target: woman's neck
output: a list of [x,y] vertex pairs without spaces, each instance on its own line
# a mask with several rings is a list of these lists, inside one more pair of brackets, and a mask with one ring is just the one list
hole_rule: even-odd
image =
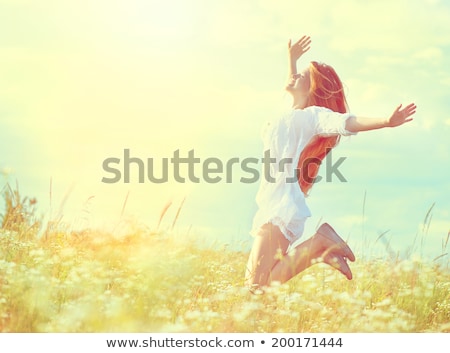
[[301,100],[299,99],[294,99],[294,102],[292,104],[292,108],[295,109],[302,109],[306,108],[306,105],[308,101],[307,97],[305,97],[305,98]]
[[303,109],[306,107],[308,98],[307,96],[294,96],[293,104],[292,105],[293,109]]

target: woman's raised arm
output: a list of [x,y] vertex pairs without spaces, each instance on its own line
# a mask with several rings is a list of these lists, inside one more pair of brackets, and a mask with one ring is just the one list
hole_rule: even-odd
[[402,105],[399,105],[394,111],[392,115],[388,118],[372,118],[358,117],[354,116],[347,119],[345,127],[347,131],[352,132],[359,132],[373,130],[388,127],[396,127],[404,124],[413,120],[411,117],[416,111],[416,106],[413,102],[402,109]]
[[288,45],[289,75],[289,79],[292,79],[293,75],[297,74],[297,62],[300,57],[310,49],[311,40],[310,37],[305,35],[306,36],[301,37],[298,41],[291,45],[291,40],[289,40]]

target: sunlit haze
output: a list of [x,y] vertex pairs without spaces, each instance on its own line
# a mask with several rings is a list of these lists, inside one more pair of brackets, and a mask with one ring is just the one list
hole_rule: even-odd
[[[360,2],[356,1],[282,1],[132,0],[64,1],[0,0],[0,185],[17,183],[23,196],[37,197],[40,211],[49,219],[61,211],[70,226],[109,227],[125,217],[155,230],[163,207],[171,200],[172,204],[164,218],[165,226],[170,227],[178,209],[185,198],[174,230],[177,236],[196,233],[212,241],[229,242],[248,241],[258,184],[238,182],[243,173],[237,164],[231,166],[233,175],[227,182],[225,165],[229,159],[263,158],[260,130],[264,121],[277,116],[289,107],[289,98],[284,90],[287,68],[287,41],[306,34],[312,37],[312,48],[301,60],[299,70],[312,60],[326,62],[334,67],[344,83],[350,108],[353,113],[369,117],[389,116],[398,104],[416,103],[418,108],[413,122],[399,128],[364,133],[342,139],[332,158],[347,157],[339,170],[348,181],[321,182],[314,187],[308,200],[313,216],[307,223],[305,237],[310,236],[320,220],[330,222],[352,244],[373,244],[384,231],[393,251],[405,252],[417,234],[425,240],[424,252],[438,256],[450,228],[450,181],[449,177],[450,89],[450,2],[434,0]],[[219,158],[224,165],[221,181],[209,183],[204,180],[200,163],[194,169],[199,182],[182,183],[174,179],[171,168],[168,183],[139,182],[137,164],[130,168],[130,182],[104,183],[101,179],[113,177],[103,167],[104,159],[119,158],[123,162],[125,150],[146,163],[152,157],[158,174],[163,158],[172,159],[176,150],[184,158],[192,149],[198,159]],[[429,230],[423,230],[424,216],[434,203]],[[188,170],[182,167],[180,171],[187,178]]]

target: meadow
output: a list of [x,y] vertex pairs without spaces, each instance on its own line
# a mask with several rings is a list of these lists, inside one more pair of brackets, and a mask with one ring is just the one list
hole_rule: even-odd
[[[128,234],[118,234],[91,229],[73,231],[58,221],[43,224],[35,214],[36,200],[23,197],[17,191],[8,187],[3,190],[5,209],[1,216],[0,241],[0,332],[221,332],[450,332],[450,267],[445,257],[433,260],[425,260],[413,254],[406,260],[389,256],[367,259],[358,259],[352,266],[354,279],[348,282],[340,273],[322,264],[313,266],[286,284],[269,288],[264,295],[252,295],[243,286],[244,270],[248,254],[225,245],[215,246],[203,246],[202,241],[170,230],[150,230],[137,224]],[[443,242],[443,248],[447,248],[448,236]]]

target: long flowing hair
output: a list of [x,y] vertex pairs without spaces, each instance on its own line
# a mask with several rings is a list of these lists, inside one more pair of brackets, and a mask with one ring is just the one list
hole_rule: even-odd
[[[306,106],[316,106],[329,108],[333,111],[341,113],[346,113],[348,108],[341,80],[333,68],[328,65],[312,61],[310,64],[310,88],[308,100]],[[315,135],[308,143],[302,152],[300,156],[297,168],[299,172],[298,181],[302,192],[307,195],[313,185],[318,173],[320,165],[326,155],[339,143],[340,135],[327,136],[327,137]]]

